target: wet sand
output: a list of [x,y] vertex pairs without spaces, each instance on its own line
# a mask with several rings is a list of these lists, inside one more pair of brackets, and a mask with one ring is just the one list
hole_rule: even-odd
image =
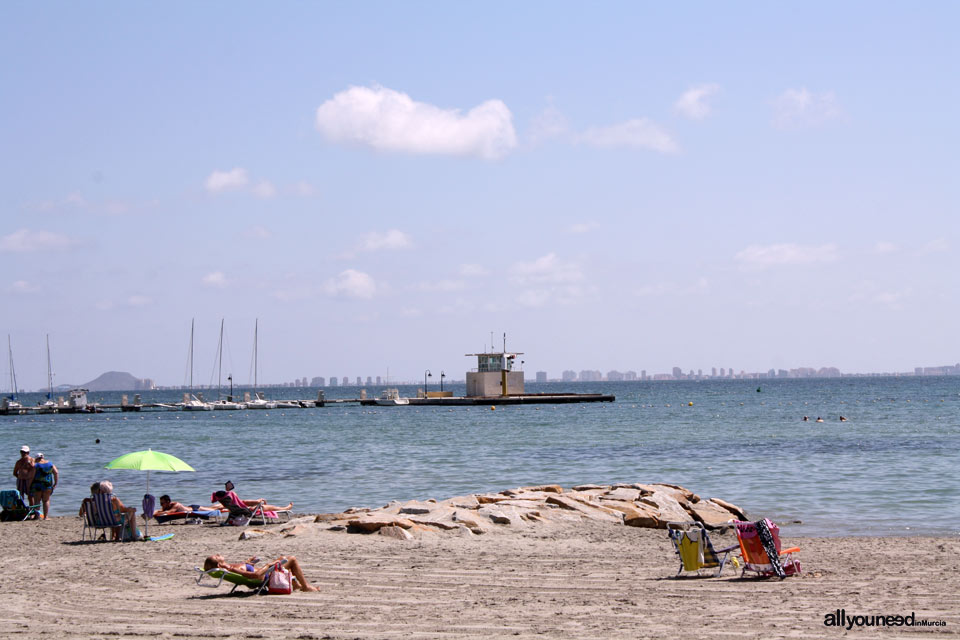
[[[729,567],[721,578],[673,578],[678,564],[665,532],[587,521],[499,531],[477,536],[434,534],[412,541],[328,531],[321,525],[307,525],[293,538],[275,534],[241,542],[239,528],[175,524],[150,527],[150,534],[175,532],[171,540],[140,543],[79,543],[82,525],[78,518],[60,517],[41,522],[0,523],[5,565],[0,604],[0,633],[3,637],[316,638],[443,638],[507,636],[523,638],[772,637],[824,638],[843,636],[846,629],[824,627],[824,615],[842,608],[849,614],[916,614],[916,619],[945,620],[946,627],[854,628],[849,634],[864,637],[960,633],[960,538],[784,538],[785,545],[802,547],[803,576],[779,580],[742,579]],[[229,588],[198,588],[194,569],[206,555],[218,552],[237,562],[256,554],[265,560],[281,555],[297,555],[318,592],[279,596],[228,595]],[[714,535],[716,544],[735,544],[735,537]]]

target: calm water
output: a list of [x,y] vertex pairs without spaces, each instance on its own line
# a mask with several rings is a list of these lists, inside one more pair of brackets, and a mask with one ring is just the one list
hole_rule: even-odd
[[[53,515],[73,515],[93,480],[110,479],[127,504],[139,504],[147,479],[143,472],[103,470],[105,463],[126,452],[151,448],[175,454],[197,469],[196,473],[150,473],[151,491],[188,503],[203,503],[230,478],[242,497],[295,502],[297,512],[338,511],[351,506],[380,506],[392,500],[438,498],[543,483],[571,486],[582,483],[665,482],[684,485],[705,497],[718,496],[741,505],[752,514],[803,522],[788,529],[792,535],[878,534],[958,534],[960,530],[960,378],[875,378],[861,379],[766,381],[758,394],[756,382],[658,382],[527,385],[528,391],[608,392],[617,395],[616,403],[514,407],[328,407],[320,409],[255,411],[106,413],[97,415],[0,417],[0,451],[7,451],[11,471],[22,443],[45,453],[60,469],[61,483],[52,500]],[[272,398],[315,398],[316,389],[270,391]],[[144,393],[144,401],[178,401],[180,393]],[[327,397],[355,397],[357,389],[327,389]],[[94,393],[90,400],[119,403],[119,394]],[[34,404],[41,396],[26,394],[24,404]],[[400,389],[403,396],[416,394],[412,387]]]

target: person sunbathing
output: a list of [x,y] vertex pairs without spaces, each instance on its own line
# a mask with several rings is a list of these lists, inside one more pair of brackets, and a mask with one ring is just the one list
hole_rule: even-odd
[[304,575],[300,564],[295,556],[282,556],[257,568],[258,558],[251,558],[245,563],[230,563],[226,561],[223,555],[215,554],[206,558],[204,564],[204,571],[209,571],[217,568],[226,570],[248,578],[257,579],[263,579],[269,569],[277,563],[282,563],[284,567],[290,571],[295,579],[293,583],[294,588],[306,592],[319,590],[314,586],[310,585]]
[[257,500],[245,500],[241,499],[232,491],[220,491],[215,492],[214,497],[223,507],[229,511],[232,509],[248,510],[252,512],[255,509],[260,508],[264,511],[288,511],[292,509],[293,503],[291,502],[287,505],[283,507],[267,504],[265,499],[261,498]]
[[[188,506],[176,501],[172,501],[169,495],[162,495],[159,499],[161,509],[154,512],[154,516],[158,515],[163,516],[178,513],[190,513],[196,511],[219,511],[219,509],[208,507],[204,507],[197,505],[193,505]],[[196,510],[192,507],[196,506]]]

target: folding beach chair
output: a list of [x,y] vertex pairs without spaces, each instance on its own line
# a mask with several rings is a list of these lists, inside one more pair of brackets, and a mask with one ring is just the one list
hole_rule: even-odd
[[755,522],[734,521],[739,545],[744,563],[741,578],[749,571],[755,573],[760,577],[771,577],[776,576],[782,579],[788,576],[801,573],[800,561],[791,556],[800,550],[799,546],[782,550],[779,538],[779,528],[770,519],[763,519]]
[[5,490],[0,492],[0,504],[3,510],[0,513],[0,520],[5,521],[23,521],[32,517],[37,518],[40,514],[41,504],[30,505],[28,497],[17,490]]
[[[276,568],[272,564],[261,579],[247,577],[221,568],[217,568],[205,571],[200,567],[194,567],[199,574],[196,580],[198,586],[213,588],[217,588],[225,581],[234,585],[228,594],[233,594],[238,587],[242,586],[252,590],[259,595],[265,593],[269,582],[270,576]],[[207,584],[204,580],[205,576],[217,581],[212,584]],[[285,564],[285,559],[281,564]]]
[[707,569],[718,568],[713,577],[720,575],[732,551],[737,549],[739,545],[733,545],[716,551],[703,524],[698,522],[667,522],[668,534],[673,544],[681,563],[675,577],[679,577],[683,571],[694,572],[700,575],[700,569]]
[[120,540],[125,540],[129,537],[125,535],[128,523],[127,522],[126,513],[116,514],[113,509],[112,500],[113,494],[102,494],[94,494],[84,500],[84,527],[82,533],[82,540],[84,540],[88,531],[92,532],[89,540],[95,540],[97,536],[97,531],[103,531],[105,539],[113,539],[106,536],[107,531],[120,530]]
[[232,490],[218,500],[228,509],[229,517],[220,525],[225,526],[245,526],[259,520],[261,525],[266,525],[270,521],[280,521],[280,513],[284,514],[289,522],[290,516],[289,511],[264,511],[262,505],[251,507],[247,506]]

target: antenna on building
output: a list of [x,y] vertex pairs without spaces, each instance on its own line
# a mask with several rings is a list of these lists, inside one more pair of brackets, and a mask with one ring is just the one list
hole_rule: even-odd
[[504,331],[503,338],[503,352],[505,355],[506,351],[506,334]]

